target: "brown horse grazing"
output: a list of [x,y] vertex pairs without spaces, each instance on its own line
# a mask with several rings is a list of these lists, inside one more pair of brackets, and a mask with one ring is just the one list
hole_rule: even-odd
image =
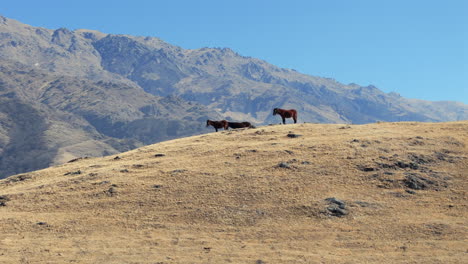
[[297,111],[294,109],[287,110],[278,108],[274,108],[273,113],[273,115],[279,114],[281,116],[283,124],[285,124],[285,119],[288,118],[293,118],[295,124],[296,122],[297,124]]
[[215,128],[216,132],[218,132],[218,129],[223,128],[226,130],[228,129],[228,122],[226,120],[216,121],[207,120],[206,127],[207,125],[207,127],[211,125],[212,126]]
[[228,127],[233,128],[231,129],[244,128],[255,128],[250,124],[252,123],[246,122],[228,122]]

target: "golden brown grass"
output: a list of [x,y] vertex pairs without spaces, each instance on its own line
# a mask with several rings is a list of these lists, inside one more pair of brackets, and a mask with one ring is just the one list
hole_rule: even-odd
[[[468,121],[447,123],[380,123],[365,125],[334,125],[306,124],[269,126],[246,130],[213,133],[159,143],[114,156],[82,159],[47,169],[15,176],[0,181],[0,216],[0,263],[466,263],[468,259],[467,223]],[[334,216],[326,209],[331,206],[324,200],[333,196],[345,202],[348,214],[342,217]],[[411,176],[427,179],[424,191],[411,189],[405,179]],[[297,138],[286,137],[289,132],[303,135]],[[288,163],[289,169],[277,166],[282,162]]]

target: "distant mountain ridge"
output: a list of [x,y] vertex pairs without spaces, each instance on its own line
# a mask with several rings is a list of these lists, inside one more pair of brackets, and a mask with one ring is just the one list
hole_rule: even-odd
[[[379,121],[446,121],[463,120],[468,117],[467,105],[454,102],[432,102],[403,98],[394,93],[387,94],[372,86],[363,87],[355,84],[343,85],[331,79],[305,75],[292,70],[282,69],[258,59],[241,56],[228,48],[220,49],[216,48],[212,49],[186,50],[149,38],[109,35],[93,44],[103,57],[102,67],[108,71],[125,77],[133,81],[150,93],[157,95],[175,94],[187,100],[198,102],[218,111],[227,117],[243,119],[262,124],[276,122],[270,111],[276,106],[297,108],[301,114],[301,121],[310,122],[345,123],[365,123]],[[115,47],[110,51],[108,47]]]
[[0,16],[0,178],[13,174],[57,164],[78,156],[94,156],[107,155],[163,140],[206,132],[203,123],[208,118],[253,122],[257,125],[280,122],[270,113],[274,107],[295,108],[299,111],[299,122],[346,123],[358,124],[379,121],[427,121],[432,122],[462,120],[468,119],[468,106],[458,102],[431,102],[405,98],[393,93],[386,94],[373,86],[363,87],[355,84],[345,85],[328,78],[309,76],[292,70],[280,68],[258,59],[242,56],[228,48],[207,48],[188,50],[167,43],[157,38],[107,34],[91,30],[48,29],[31,26]]

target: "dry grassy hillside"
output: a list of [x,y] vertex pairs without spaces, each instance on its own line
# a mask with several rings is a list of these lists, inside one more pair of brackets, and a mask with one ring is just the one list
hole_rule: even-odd
[[[0,181],[0,263],[311,263],[468,263],[467,215],[468,163],[468,121],[448,123],[380,123],[365,125],[329,125],[307,124],[269,126],[246,130],[213,133],[159,143],[114,156],[80,159],[63,165],[26,174],[17,175]],[[290,133],[301,136],[288,137]]]

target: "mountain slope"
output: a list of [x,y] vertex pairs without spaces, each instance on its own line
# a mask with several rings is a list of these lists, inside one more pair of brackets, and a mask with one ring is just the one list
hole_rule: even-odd
[[104,70],[101,65],[101,57],[92,44],[106,34],[84,30],[73,32],[63,28],[55,30],[32,27],[11,19],[0,17],[0,114],[0,178],[61,163],[77,157],[90,156],[101,156],[128,150],[142,145],[187,135],[199,134],[205,129],[201,124],[208,118],[219,118],[218,114],[198,104],[184,101],[174,96],[160,97],[146,93],[138,85],[127,79]]
[[164,98],[152,96],[136,86],[129,86],[124,83],[114,83],[102,81],[92,81],[78,77],[51,74],[47,72],[20,64],[3,62],[0,66],[0,125],[0,178],[23,172],[47,167],[53,164],[58,164],[77,157],[107,155],[124,151],[147,144],[182,136],[200,133],[203,127],[199,124],[214,114],[202,106],[185,102],[175,97]]
[[[167,263],[456,263],[462,263],[466,256],[467,219],[468,121],[448,123],[380,123],[365,125],[330,125],[308,124],[272,126],[245,130],[213,133],[168,141],[112,156],[82,159],[52,168],[14,176],[0,181],[0,231],[3,236],[0,242],[0,262],[65,262],[94,263],[98,262]],[[300,135],[291,138],[288,134]]]
[[331,79],[304,75],[292,70],[282,69],[258,59],[241,56],[229,49],[212,49],[186,50],[147,38],[117,35],[108,35],[93,44],[102,56],[104,69],[125,77],[137,83],[148,92],[158,95],[175,94],[189,100],[198,102],[218,111],[233,119],[244,119],[261,124],[275,122],[270,110],[276,107],[293,107],[300,111],[302,121],[311,122],[340,123],[367,123],[381,120],[388,121],[443,121],[464,120],[468,118],[468,106],[453,102],[430,102],[419,100],[409,100],[394,94],[386,94],[373,86],[363,87],[355,84],[343,85]]

